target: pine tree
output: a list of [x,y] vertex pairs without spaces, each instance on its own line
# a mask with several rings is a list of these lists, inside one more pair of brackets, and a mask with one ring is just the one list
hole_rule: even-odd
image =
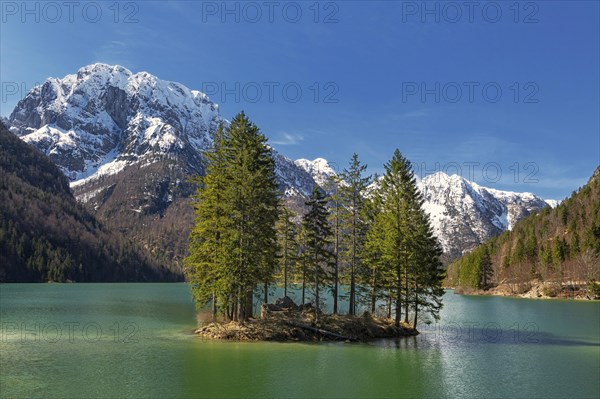
[[311,255],[308,253],[307,242],[307,229],[304,222],[300,227],[298,238],[298,247],[297,258],[300,265],[300,275],[302,283],[301,292],[301,304],[305,305],[306,301],[307,281],[308,277],[307,262],[307,258]]
[[288,296],[288,278],[297,259],[298,244],[297,240],[298,230],[297,226],[292,219],[297,215],[284,205],[281,210],[278,225],[278,238],[280,250],[280,268],[283,276],[284,296]]
[[238,318],[242,321],[252,316],[252,296],[255,288],[261,281],[265,287],[265,300],[267,300],[268,286],[272,279],[277,262],[276,257],[278,249],[275,226],[278,219],[279,194],[275,176],[274,159],[266,138],[242,111],[234,117],[229,128],[229,139],[231,155],[231,165],[229,169],[229,182],[232,194],[232,212],[231,216],[234,227],[235,246],[232,253],[235,258],[235,266],[234,274],[237,278]]
[[491,281],[491,277],[493,273],[492,262],[490,254],[487,246],[481,246],[481,256],[479,266],[479,289],[487,290],[490,286]]
[[365,244],[363,248],[362,257],[368,266],[368,272],[364,280],[365,285],[371,290],[370,295],[370,310],[373,315],[377,311],[376,306],[383,293],[385,279],[383,275],[385,268],[385,264],[383,261],[383,248],[382,248],[385,232],[383,229],[384,223],[379,222],[381,205],[381,198],[378,191],[375,191],[365,203],[364,219],[369,227],[365,239]]
[[275,177],[274,159],[265,137],[256,126],[241,111],[226,130],[221,127],[215,135],[213,150],[204,154],[207,164],[204,178],[200,179],[202,184],[196,196],[196,222],[190,237],[190,254],[186,260],[186,274],[191,284],[197,303],[201,306],[211,299],[222,306],[227,318],[243,321],[252,316],[253,306],[253,293],[258,284],[264,284],[265,302],[268,298],[268,286],[272,279],[276,267],[278,246],[275,226],[278,218],[279,195]]
[[566,245],[563,238],[557,237],[553,240],[552,253],[552,259],[554,267],[560,267],[565,259],[566,249]]
[[399,326],[401,318],[403,299],[408,300],[406,289],[408,270],[409,244],[409,210],[411,205],[409,204],[411,193],[416,191],[415,180],[408,161],[396,150],[392,159],[385,166],[385,173],[381,182],[379,195],[381,199],[381,211],[377,216],[371,228],[372,231],[380,230],[383,234],[378,245],[381,249],[383,266],[386,274],[386,283],[395,296],[395,323]]
[[[439,320],[439,314],[442,307],[442,298],[444,291],[442,287],[442,283],[445,277],[445,272],[439,257],[444,253],[437,239],[433,233],[428,215],[420,207],[413,210],[417,214],[415,229],[417,238],[416,242],[414,259],[416,263],[414,271],[414,297],[412,308],[414,313],[413,320],[413,327],[417,328],[419,310],[432,316],[435,320]],[[417,202],[422,204],[422,200]]]
[[331,193],[329,197],[328,197],[330,213],[330,223],[333,229],[333,249],[334,257],[332,275],[333,314],[338,314],[339,283],[340,257],[340,252],[342,229],[342,221],[344,210],[339,192],[339,188],[342,182],[338,176],[331,176],[326,183],[327,191]]
[[[372,220],[369,227],[364,254],[369,263],[370,272],[374,280],[379,280],[374,289],[386,287],[388,294],[388,315],[391,316],[391,302],[394,302],[395,324],[399,325],[404,310],[404,322],[408,323],[408,310],[413,309],[413,325],[417,325],[419,311],[424,311],[435,318],[439,317],[442,301],[443,290],[441,286],[444,274],[440,258],[442,251],[437,239],[433,234],[428,215],[423,210],[423,198],[417,187],[411,163],[397,149],[393,157],[385,166],[385,172],[379,188],[373,195],[373,202],[369,205],[366,220]],[[371,309],[375,309],[376,293],[371,294]]]
[[320,285],[327,277],[327,270],[331,265],[334,255],[330,248],[331,247],[333,234],[328,223],[328,212],[326,207],[327,201],[319,188],[315,186],[310,198],[306,203],[308,210],[303,219],[303,224],[306,230],[306,249],[307,254],[306,261],[312,270],[314,277],[315,307],[315,322],[318,323],[320,319]]
[[525,257],[529,260],[535,259],[537,257],[538,245],[536,236],[534,232],[529,232],[525,243]]
[[517,264],[523,260],[524,260],[525,256],[525,248],[523,242],[522,237],[518,236],[516,242],[515,249],[512,255],[513,255],[512,264]]
[[339,189],[343,205],[347,209],[344,230],[348,232],[348,240],[349,276],[350,281],[349,304],[349,309],[348,314],[353,315],[356,313],[357,285],[357,274],[361,261],[359,257],[365,237],[366,231],[366,227],[364,222],[361,218],[364,204],[364,199],[363,194],[373,178],[370,176],[364,176],[367,166],[361,164],[356,153],[354,153],[350,161],[348,169],[344,169],[340,175],[340,179],[345,184],[340,184]]
[[570,248],[570,257],[573,258],[577,256],[580,252],[580,242],[579,235],[576,230],[574,230],[571,241]]
[[215,134],[212,148],[203,154],[206,161],[205,176],[196,178],[199,188],[196,194],[195,211],[195,224],[191,231],[190,236],[189,256],[185,260],[185,271],[186,278],[190,283],[192,292],[198,305],[202,306],[211,301],[213,305],[213,317],[217,312],[217,304],[226,307],[230,305],[230,287],[233,282],[228,273],[231,268],[231,259],[228,253],[233,244],[231,233],[232,225],[229,216],[232,212],[230,202],[226,200],[228,186],[227,175],[227,141],[227,133],[221,124]]

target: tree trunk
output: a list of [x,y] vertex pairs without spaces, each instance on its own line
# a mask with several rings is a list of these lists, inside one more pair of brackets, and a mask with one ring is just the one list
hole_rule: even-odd
[[419,294],[415,293],[414,313],[413,324],[413,328],[415,328],[416,330],[417,324],[418,306],[418,295]]
[[[355,298],[356,293],[355,290],[355,280],[356,258],[356,215],[353,215],[352,247],[351,272],[350,292],[349,307],[349,314],[354,316],[356,311]],[[353,204],[353,213],[356,212],[356,202],[354,199]]]
[[286,262],[284,266],[284,297],[288,296],[287,295],[287,288],[288,284],[287,279],[287,259]]
[[213,322],[216,321],[217,317],[217,301],[215,292],[213,290],[212,299],[212,316]]
[[396,326],[400,326],[401,317],[402,301],[401,295],[402,283],[401,273],[399,265],[397,267],[397,290],[396,294],[395,315],[395,324]]
[[233,321],[238,321],[238,314],[239,302],[239,298],[235,298],[233,305],[232,317]]
[[302,280],[302,305],[306,304],[305,303],[305,299],[306,283],[306,262],[304,256],[303,259],[302,270],[303,275]]
[[392,298],[391,291],[392,290],[388,290],[387,301],[387,318],[390,319],[391,319]]
[[288,220],[286,216],[285,222],[284,243],[284,297],[287,297],[287,281],[288,259],[288,241],[287,243],[288,235],[288,229],[289,231]]
[[339,206],[337,199],[336,201],[336,210],[335,241],[334,253],[335,257],[334,272],[333,309],[333,314],[338,314],[338,296],[339,274],[338,266],[339,258]]
[[267,304],[268,302],[268,291],[269,283],[266,281],[265,280],[264,287],[264,303]]
[[375,268],[373,268],[372,280],[372,284],[371,305],[371,314],[374,315],[376,310],[376,301],[377,297],[376,286],[376,272]]
[[246,293],[245,300],[245,317],[243,321],[245,321],[250,318],[253,317],[253,292],[250,288]]
[[354,272],[354,268],[352,265],[351,272],[350,292],[349,299],[349,309],[348,314],[350,315],[354,315],[355,313],[355,289]]
[[333,314],[337,314],[338,312],[338,284],[339,286],[338,277],[338,266],[337,253],[335,257],[336,257],[334,269],[334,279],[333,300]]
[[315,254],[314,258],[315,266],[315,323],[319,323],[320,319],[319,316],[319,283],[318,252],[316,248],[315,249]]
[[405,254],[405,268],[404,272],[405,278],[405,295],[407,300],[405,301],[404,306],[405,307],[404,312],[404,322],[408,324],[409,316],[408,314],[409,310],[409,300],[408,302],[409,294],[409,289],[408,266],[408,262]]
[[237,307],[237,321],[242,323],[245,319],[245,313],[244,296],[241,289],[238,289],[238,296],[236,305]]

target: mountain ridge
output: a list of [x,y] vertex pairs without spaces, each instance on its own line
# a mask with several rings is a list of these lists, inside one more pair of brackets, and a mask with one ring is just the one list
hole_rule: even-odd
[[[50,78],[34,88],[17,104],[9,119],[11,131],[49,156],[69,179],[74,195],[93,213],[120,232],[132,235],[142,246],[179,270],[187,248],[187,235],[180,232],[190,229],[193,216],[189,201],[196,187],[189,182],[189,176],[203,173],[202,152],[211,145],[214,132],[220,123],[227,125],[228,121],[220,115],[218,106],[206,95],[176,82],[162,80],[147,72],[134,73],[120,66],[97,63],[83,67],[62,79]],[[426,208],[432,216],[434,227],[449,257],[453,258],[508,228],[514,220],[547,206],[539,197],[490,189],[442,174],[426,177],[418,183],[426,198]],[[291,160],[273,149],[278,183],[286,201],[299,210],[315,184],[323,187],[336,172],[325,158]],[[460,198],[469,198],[470,206],[464,207]]]
[[[146,72],[133,73],[123,67],[97,63],[80,68],[76,74],[66,75],[63,79],[49,78],[43,84],[32,89],[16,106],[9,118],[10,130],[25,142],[33,145],[49,157],[69,179],[71,188],[76,198],[91,212],[111,228],[129,236],[163,263],[171,265],[172,271],[181,273],[182,260],[187,251],[187,235],[193,219],[193,211],[190,198],[196,188],[188,177],[204,173],[202,152],[210,147],[215,131],[221,123],[227,125],[228,121],[219,114],[218,106],[202,93],[175,82],[164,81]],[[288,158],[273,150],[277,179],[284,196],[303,204],[302,198],[309,196],[315,183],[311,176]]]

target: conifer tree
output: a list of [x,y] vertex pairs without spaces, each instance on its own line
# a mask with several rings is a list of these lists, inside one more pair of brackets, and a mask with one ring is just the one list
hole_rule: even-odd
[[304,223],[301,224],[299,233],[298,238],[298,250],[297,255],[298,261],[300,265],[300,272],[302,284],[301,291],[301,304],[305,306],[306,300],[306,295],[308,274],[307,265],[307,258],[310,256],[308,252],[307,243],[307,229]]
[[280,262],[280,268],[282,273],[284,290],[284,296],[288,296],[288,278],[296,261],[298,248],[297,236],[298,234],[298,228],[292,219],[297,215],[285,206],[282,207],[278,224],[278,237],[280,252],[279,256]]
[[381,199],[377,191],[365,202],[365,220],[369,228],[366,235],[362,256],[368,267],[368,272],[364,277],[365,283],[371,291],[369,297],[370,310],[373,315],[376,311],[377,300],[381,298],[383,286],[385,280],[383,276],[385,269],[383,259],[383,250],[382,245],[385,232],[383,229],[383,223],[379,222],[381,203]]
[[378,229],[383,232],[380,244],[384,264],[388,277],[388,284],[394,295],[395,323],[399,326],[401,319],[404,285],[404,274],[407,266],[406,262],[408,245],[408,207],[407,188],[412,181],[414,185],[414,178],[409,172],[408,162],[397,149],[392,159],[385,166],[385,173],[381,182],[380,194],[382,201],[381,212],[376,219],[372,229]]
[[437,239],[433,234],[428,215],[425,214],[423,210],[419,208],[417,215],[416,225],[413,227],[417,233],[415,260],[416,264],[414,270],[414,299],[412,304],[413,316],[413,327],[417,328],[418,316],[420,311],[430,315],[437,321],[439,318],[439,313],[442,307],[442,298],[444,291],[442,287],[442,283],[445,277],[445,272],[442,264],[440,258],[443,252]]
[[338,314],[339,283],[340,256],[342,229],[342,220],[344,213],[344,209],[339,192],[339,188],[342,182],[338,176],[333,176],[328,179],[326,184],[328,192],[332,194],[327,198],[329,200],[330,216],[329,217],[333,232],[333,252],[334,256],[332,268],[332,278],[333,314]]
[[328,211],[326,207],[327,202],[323,194],[319,188],[315,186],[310,198],[306,203],[308,210],[303,219],[303,224],[306,230],[306,262],[310,267],[314,276],[315,308],[315,322],[318,323],[320,319],[320,287],[323,281],[327,279],[327,269],[331,266],[334,255],[330,248],[332,243],[332,233],[328,221]]
[[204,154],[207,164],[204,178],[199,179],[202,184],[196,196],[196,222],[190,237],[190,254],[186,260],[187,277],[193,288],[194,295],[199,305],[204,305],[212,295],[213,302],[225,306],[224,313],[231,319],[243,321],[252,316],[254,289],[262,282],[265,287],[265,301],[276,266],[278,246],[275,227],[278,217],[279,194],[275,178],[274,160],[266,139],[257,127],[242,112],[236,115],[227,129],[220,127],[215,137],[212,150]]
[[238,317],[242,321],[252,316],[252,296],[255,288],[261,281],[265,286],[265,297],[276,267],[277,241],[275,226],[278,219],[279,194],[275,176],[275,167],[271,149],[267,144],[267,139],[242,111],[234,117],[229,128],[229,139],[231,155],[231,165],[229,169],[229,182],[231,186],[233,211],[231,216],[234,227],[234,234],[236,245],[233,251],[236,266],[234,272],[237,277]]
[[416,186],[416,180],[410,163],[397,149],[393,157],[385,166],[385,172],[379,189],[375,196],[378,210],[375,214],[367,235],[367,251],[372,267],[377,267],[384,284],[394,296],[395,321],[396,325],[400,324],[402,312],[404,308],[404,321],[408,323],[408,311],[410,306],[413,310],[415,326],[420,308],[437,317],[441,304],[443,271],[439,258],[441,254],[440,246],[432,232],[429,219],[422,209],[423,199]]
[[229,287],[233,282],[227,272],[231,267],[229,249],[233,246],[231,233],[232,225],[229,216],[231,212],[230,203],[226,199],[228,185],[227,178],[227,142],[227,133],[221,123],[216,133],[212,147],[203,154],[206,161],[205,175],[196,178],[199,188],[196,194],[195,211],[195,224],[190,233],[190,254],[185,260],[185,269],[186,279],[190,282],[193,295],[198,305],[202,306],[212,300],[213,308],[213,316],[216,316],[217,305],[226,307],[230,305]]
[[481,250],[481,254],[479,266],[479,288],[486,290],[489,288],[491,280],[492,273],[493,273],[491,257],[487,246],[482,246]]
[[366,234],[366,226],[364,222],[361,218],[364,204],[364,192],[372,180],[371,176],[364,176],[367,166],[360,163],[358,156],[355,152],[350,161],[348,169],[344,169],[340,175],[340,179],[345,184],[340,184],[339,189],[342,202],[347,211],[346,214],[344,230],[347,231],[347,256],[349,264],[349,278],[350,282],[349,303],[349,309],[348,313],[353,316],[356,312],[357,286],[356,282],[358,270],[361,262],[359,257]]

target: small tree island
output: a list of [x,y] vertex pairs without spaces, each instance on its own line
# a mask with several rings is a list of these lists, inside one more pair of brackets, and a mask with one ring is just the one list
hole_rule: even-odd
[[[266,138],[242,111],[227,126],[221,125],[215,134],[212,147],[203,154],[205,175],[197,177],[198,188],[195,198],[195,223],[190,235],[189,255],[185,260],[185,275],[199,310],[210,308],[210,323],[195,331],[206,338],[245,340],[311,341],[322,340],[365,341],[371,339],[416,335],[420,315],[437,319],[442,305],[444,270],[440,261],[441,247],[433,234],[428,216],[422,209],[423,198],[417,188],[411,163],[396,149],[381,178],[365,177],[366,165],[361,165],[357,153],[353,155],[347,169],[330,179],[324,187],[315,186],[310,196],[297,213],[291,209],[293,204],[286,204],[276,183],[275,162]],[[301,299],[298,305],[288,296],[291,280],[300,282],[294,286]],[[269,293],[276,287],[283,290],[283,297],[269,305]],[[339,301],[347,298],[348,314],[340,315]],[[324,313],[327,294],[334,301],[331,313]],[[255,296],[261,296],[260,319],[254,303]]]

